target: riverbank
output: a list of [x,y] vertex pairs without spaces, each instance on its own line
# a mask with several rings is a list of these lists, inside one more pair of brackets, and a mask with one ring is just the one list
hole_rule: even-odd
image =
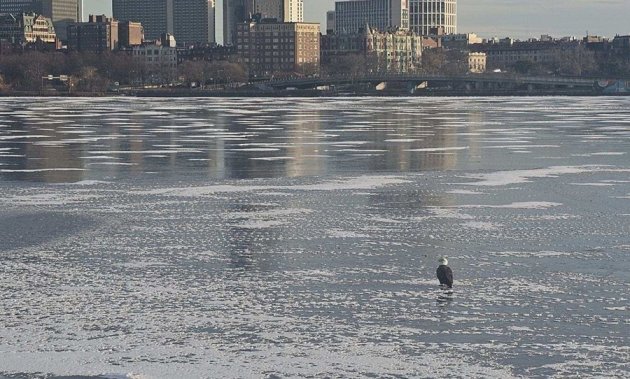
[[630,92],[606,93],[600,89],[565,89],[517,90],[511,89],[507,90],[495,89],[471,90],[449,89],[438,88],[417,90],[413,92],[406,90],[367,90],[360,88],[351,88],[336,90],[297,89],[287,90],[244,90],[240,89],[216,90],[181,89],[159,88],[161,89],[135,89],[107,92],[19,91],[6,91],[0,92],[0,97],[115,97],[120,96],[143,97],[240,97],[244,98],[255,97],[265,98],[272,97],[488,97],[523,96],[527,97],[548,96],[630,96]]

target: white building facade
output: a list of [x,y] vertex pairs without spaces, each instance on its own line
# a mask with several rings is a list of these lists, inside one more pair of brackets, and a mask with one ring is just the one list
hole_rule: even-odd
[[425,36],[433,34],[435,30],[440,30],[445,34],[457,34],[457,0],[409,0],[409,20],[411,30],[417,34]]
[[304,5],[303,0],[284,0],[284,22],[296,22],[300,23],[304,21]]
[[335,32],[339,34],[352,34],[357,33],[367,25],[381,31],[386,31],[390,29],[408,30],[410,26],[409,21],[409,0],[352,0],[350,1],[337,1],[335,4]]

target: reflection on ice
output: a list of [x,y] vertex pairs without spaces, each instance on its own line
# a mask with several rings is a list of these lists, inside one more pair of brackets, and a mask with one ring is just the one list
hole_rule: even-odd
[[[60,375],[91,375],[134,372],[153,378],[185,376],[248,377],[468,377],[475,378],[628,376],[627,289],[630,278],[628,128],[628,99],[212,99],[115,99],[0,100],[0,319],[0,376],[23,372],[30,379],[42,372]],[[434,264],[439,256],[447,256],[458,276],[453,299],[441,299]]]

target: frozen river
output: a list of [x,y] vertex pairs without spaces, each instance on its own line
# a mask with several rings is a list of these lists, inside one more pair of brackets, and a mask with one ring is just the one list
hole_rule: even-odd
[[[428,99],[424,98],[292,99],[5,99],[0,102],[0,377],[37,378],[39,374],[93,376],[108,374],[138,378],[434,377],[467,378],[630,377],[630,98],[552,98]],[[439,256],[447,256],[456,276],[453,300],[440,302],[435,270]]]

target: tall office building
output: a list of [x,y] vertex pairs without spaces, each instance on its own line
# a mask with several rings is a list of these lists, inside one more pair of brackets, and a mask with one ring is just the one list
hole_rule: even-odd
[[444,34],[453,34],[457,33],[457,0],[409,0],[409,6],[410,28],[416,33],[424,36],[431,34],[436,30],[441,29]]
[[248,21],[253,13],[255,13],[255,0],[223,0],[223,27],[224,45],[236,45],[237,25],[244,22]]
[[352,34],[357,33],[359,29],[365,28],[366,24],[378,30],[383,31],[394,28],[405,30],[409,30],[409,13],[408,0],[353,0],[349,1],[337,1],[335,4],[335,29],[336,33],[345,34]]
[[36,11],[41,13],[44,16],[49,18],[53,21],[57,34],[58,38],[64,41],[67,39],[67,27],[71,24],[79,21],[79,0],[35,0],[36,5]]
[[158,40],[163,33],[173,34],[179,44],[210,43],[215,43],[215,0],[113,0],[112,5],[114,18],[123,21],[142,22],[146,40]]
[[80,20],[79,15],[80,0],[0,0],[0,13],[11,13],[15,14],[27,11],[33,11],[46,17],[50,18],[53,22],[62,21],[76,22]]
[[215,43],[215,4],[214,0],[175,0],[173,8],[173,33],[176,39],[179,44],[211,43]]
[[216,0],[208,0],[208,43],[217,43],[216,36]]
[[253,13],[261,14],[263,18],[271,18],[276,19],[281,22],[303,22],[303,17],[304,9],[303,0],[255,0]]
[[41,14],[52,19],[53,22],[75,22],[79,21],[79,0],[35,0],[41,3]]
[[275,19],[282,22],[284,17],[284,4],[285,0],[256,0],[254,6],[254,13],[259,14],[266,19]]
[[169,21],[168,13],[172,13],[173,0],[113,0],[112,5],[113,17],[120,21],[125,21],[140,22],[144,28],[145,38],[149,40],[157,40],[162,33],[173,33],[172,17]]
[[33,0],[0,0],[0,13],[5,14],[18,14],[24,12],[35,11]]
[[336,16],[335,11],[328,11],[326,21],[327,19],[326,28],[326,33],[329,34],[334,34],[336,30]]
[[303,0],[284,0],[284,22],[303,22],[304,18],[304,7]]

